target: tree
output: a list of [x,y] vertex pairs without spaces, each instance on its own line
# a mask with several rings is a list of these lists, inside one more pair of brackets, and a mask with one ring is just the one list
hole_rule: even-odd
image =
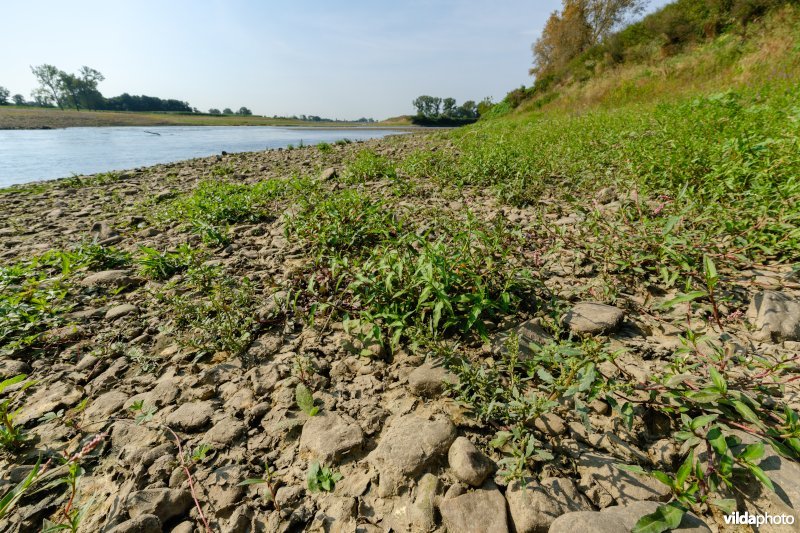
[[411,104],[417,108],[417,115],[428,118],[435,118],[439,116],[442,99],[438,97],[434,97],[426,95],[422,95],[415,99]]
[[225,109],[221,112],[225,115],[230,115],[234,114],[232,110],[229,108],[223,108]]
[[219,109],[215,108],[210,108],[212,109],[209,109],[208,113],[212,115],[220,115],[221,113]]
[[490,110],[494,105],[493,101],[492,101],[491,97],[486,97],[476,106],[476,112],[481,116]]
[[6,88],[2,86],[0,86],[0,105],[4,105],[8,104],[8,98],[10,94],[10,91]]
[[34,90],[32,94],[35,100],[56,104],[59,108],[63,108],[63,97],[60,72],[54,65],[44,64],[36,67],[31,67],[32,72],[40,86],[40,87]]
[[26,102],[24,96],[20,94],[15,94],[12,98],[14,104],[19,106],[26,105]]
[[478,107],[474,101],[468,100],[461,105],[458,110],[458,115],[462,118],[472,119],[478,117]]
[[447,117],[455,116],[456,112],[456,99],[449,97],[443,99],[442,104],[442,114]]
[[614,28],[630,16],[641,12],[647,0],[562,0],[562,12],[553,12],[547,21],[540,37],[532,46],[534,65],[529,72],[539,80],[562,72],[572,60],[592,46],[598,44],[609,35]]
[[242,106],[237,112],[238,115],[245,116],[251,116],[253,112],[246,107]]

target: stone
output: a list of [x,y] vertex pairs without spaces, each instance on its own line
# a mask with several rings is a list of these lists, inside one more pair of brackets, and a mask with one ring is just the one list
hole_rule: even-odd
[[191,402],[183,404],[167,416],[166,421],[167,425],[175,429],[188,432],[195,432],[207,426],[211,419],[214,409],[210,401],[201,401],[199,402]]
[[319,178],[320,181],[328,181],[337,177],[337,172],[335,168],[331,167],[325,169],[320,173]]
[[457,382],[457,378],[452,372],[441,366],[436,366],[426,363],[413,370],[408,376],[408,380],[409,388],[413,394],[426,398],[433,398],[441,395],[445,387],[445,383],[453,383]]
[[87,287],[111,287],[122,288],[141,284],[141,280],[132,277],[128,271],[120,270],[110,270],[99,272],[92,274],[81,280],[80,285]]
[[163,523],[167,522],[172,519],[184,515],[194,504],[189,490],[162,488],[153,488],[133,492],[128,495],[126,502],[128,513],[131,518],[135,518],[145,515],[155,515]]
[[448,459],[449,465],[455,476],[460,480],[474,487],[478,487],[482,485],[485,479],[494,471],[495,467],[494,463],[485,455],[479,450],[475,446],[470,440],[464,437],[458,437],[449,448],[448,455]]
[[564,318],[564,322],[573,333],[580,334],[596,335],[611,332],[617,329],[620,325],[623,319],[624,315],[623,311],[616,307],[604,304],[592,302],[582,302],[577,304],[568,312]]
[[109,530],[107,530],[107,533],[162,533],[162,527],[160,519],[156,516],[151,514],[144,514],[121,523]]
[[20,374],[27,374],[30,370],[30,366],[26,363],[22,361],[11,359],[0,359],[0,381],[10,377],[13,377]]
[[567,430],[564,420],[559,416],[553,413],[548,412],[541,415],[534,420],[534,427],[542,433],[555,437],[564,435]]
[[134,313],[138,312],[138,308],[132,304],[122,304],[111,308],[106,312],[105,317],[106,320],[114,320],[121,317]]
[[[592,494],[594,504],[600,507],[606,507],[611,503],[615,502],[622,505],[642,500],[662,502],[668,501],[672,495],[670,489],[665,485],[647,475],[633,473],[619,469],[614,465],[620,461],[614,457],[593,453],[585,453],[580,457],[577,468],[578,472],[581,476],[580,485],[584,493]],[[593,484],[601,490],[591,491]],[[612,498],[613,502],[608,501],[608,497]]]
[[352,451],[359,450],[364,443],[364,433],[356,423],[347,421],[339,414],[327,411],[323,411],[315,416],[309,418],[303,426],[300,439],[300,451],[307,451],[315,458],[325,463],[337,460]]
[[225,417],[214,425],[203,437],[203,442],[218,446],[226,447],[232,444],[245,433],[246,428],[244,423],[232,417]]
[[427,466],[446,452],[456,437],[456,428],[448,418],[441,415],[428,419],[416,414],[410,414],[396,418],[381,434],[378,446],[369,456],[369,460],[379,471],[379,481],[378,494],[383,497],[397,494],[402,486],[406,485],[406,478],[416,476]]
[[467,493],[443,502],[440,506],[440,510],[444,524],[448,531],[457,532],[482,533],[503,533],[509,531],[506,508],[506,501],[502,494],[496,489],[486,490],[480,489],[473,492]]
[[588,499],[581,494],[574,481],[564,478],[546,478],[541,483],[531,480],[524,484],[515,481],[509,485],[506,495],[512,524],[516,533],[546,533],[555,519],[568,512],[592,510],[592,506]]
[[523,359],[531,357],[534,353],[533,345],[543,346],[552,340],[552,336],[541,326],[539,319],[532,319],[524,322],[515,328],[502,333],[496,336],[492,342],[493,350],[497,353],[506,353],[508,342],[511,333],[516,333],[518,340],[519,354]]
[[[655,511],[658,507],[659,503],[642,501],[623,506],[610,507],[602,511],[589,511],[573,512],[562,515],[553,522],[548,533],[574,533],[588,531],[595,533],[618,533],[624,531],[631,531],[640,518]],[[711,533],[709,527],[696,516],[687,512],[678,528],[670,530],[675,533]]]
[[35,385],[25,392],[30,395],[25,399],[25,407],[17,416],[15,420],[16,424],[23,426],[29,422],[40,418],[47,413],[52,412],[54,413],[63,408],[68,408],[77,403],[83,398],[83,392],[81,388],[75,387],[64,381],[59,381],[46,386],[42,384]]
[[789,296],[783,292],[773,291],[760,291],[752,296],[747,316],[755,328],[754,337],[759,340],[772,341],[795,341],[800,340],[800,300]]

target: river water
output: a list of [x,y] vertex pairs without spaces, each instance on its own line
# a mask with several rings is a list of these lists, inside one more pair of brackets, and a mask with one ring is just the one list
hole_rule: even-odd
[[348,139],[355,141],[382,137],[400,132],[386,129],[344,129],[264,127],[258,126],[170,126],[166,127],[96,127],[43,130],[0,130],[0,187],[28,182],[132,168],[218,154],[225,151],[230,153],[261,150],[303,144],[313,144]]

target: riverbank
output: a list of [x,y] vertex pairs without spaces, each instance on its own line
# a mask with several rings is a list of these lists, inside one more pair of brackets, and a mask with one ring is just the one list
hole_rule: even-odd
[[[122,172],[85,176],[0,190],[2,376],[26,374],[37,382],[20,396],[15,423],[27,440],[10,439],[0,460],[4,492],[33,470],[39,454],[70,456],[87,445],[74,505],[85,506],[84,529],[185,528],[204,520],[223,531],[343,530],[462,531],[476,524],[484,531],[588,531],[598,522],[631,524],[675,494],[648,471],[676,472],[686,457],[680,448],[717,430],[736,438],[774,443],[792,457],[785,437],[770,437],[800,409],[796,354],[800,337],[800,280],[797,273],[798,196],[791,177],[799,162],[793,143],[772,143],[747,163],[747,182],[738,178],[727,146],[707,138],[741,138],[743,130],[781,139],[798,96],[774,86],[769,101],[756,93],[694,99],[663,106],[633,106],[587,114],[508,118],[454,131],[392,137],[379,141],[216,156]],[[800,509],[800,466],[756,444],[748,451],[753,467],[768,455],[768,475],[790,500],[778,498],[748,473],[735,492],[719,484],[716,492],[742,511]],[[59,487],[32,492],[65,469],[52,464],[6,518],[10,531],[35,530],[45,518],[59,521],[69,496]],[[722,516],[699,506],[683,517],[684,525],[724,527]],[[708,169],[727,169],[729,180],[712,179]]]
[[322,128],[379,128],[392,127],[415,128],[410,122],[401,118],[377,123],[312,122],[308,121],[251,116],[219,115],[191,115],[136,112],[92,111],[82,111],[12,106],[0,106],[0,129],[50,129],[74,127],[137,126],[165,126],[176,125],[199,126],[270,126]]

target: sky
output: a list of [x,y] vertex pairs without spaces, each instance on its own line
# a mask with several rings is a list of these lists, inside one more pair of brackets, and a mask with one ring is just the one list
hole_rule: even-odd
[[[530,84],[531,46],[551,12],[560,7],[560,0],[327,0],[298,0],[279,2],[272,0],[75,0],[70,2],[43,0],[34,3],[4,2],[0,49],[0,85],[29,98],[36,84],[29,66],[50,63],[67,72],[76,72],[83,64],[98,70],[107,78],[98,87],[105,96],[115,96],[124,92],[184,100],[200,110],[247,107],[259,115],[313,115],[344,119],[364,117],[380,119],[414,112],[411,101],[421,94],[478,101],[488,96],[498,101],[512,88]],[[665,4],[668,0],[651,0],[651,8]]]

